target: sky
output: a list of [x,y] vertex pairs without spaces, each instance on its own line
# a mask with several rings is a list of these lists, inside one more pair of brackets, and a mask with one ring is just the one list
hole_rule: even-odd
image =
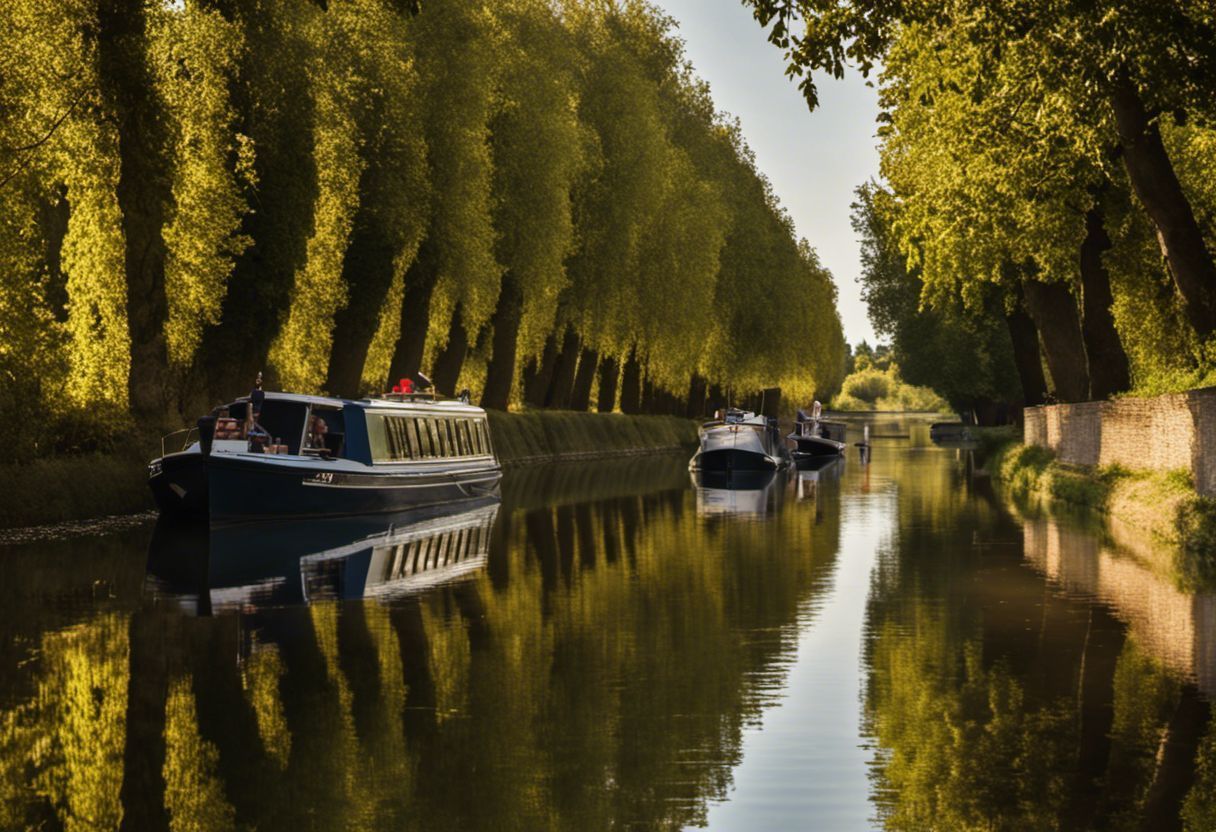
[[709,83],[717,107],[739,118],[748,143],[756,153],[758,166],[771,180],[777,195],[792,217],[800,236],[807,238],[833,275],[839,291],[839,308],[846,338],[852,345],[863,339],[872,344],[876,341],[856,281],[860,268],[859,247],[849,220],[854,187],[878,175],[876,140],[877,93],[855,70],[839,81],[826,76],[819,77],[820,105],[814,113],[809,112],[796,82],[785,77],[782,51],[768,43],[764,32],[739,0],[653,0],[679,23],[679,33],[686,43],[686,52],[698,75]]

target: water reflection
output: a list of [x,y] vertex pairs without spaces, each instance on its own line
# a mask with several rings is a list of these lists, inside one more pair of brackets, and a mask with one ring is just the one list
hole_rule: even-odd
[[1107,538],[1053,517],[1013,514],[978,474],[969,451],[934,447],[923,423],[883,419],[868,467],[851,458],[815,471],[794,471],[743,490],[689,482],[685,458],[539,467],[507,476],[502,506],[467,504],[454,513],[366,524],[326,523],[200,540],[148,527],[94,539],[4,547],[0,564],[0,829],[378,829],[827,828],[954,829],[1216,829],[1216,742],[1209,722],[1214,628],[1212,601],[1158,582]]
[[698,516],[706,517],[719,516],[733,516],[759,518],[778,512],[784,502],[790,477],[789,470],[774,471],[744,471],[731,473],[715,471],[694,471],[689,474],[696,492],[696,506]]
[[169,520],[158,521],[150,546],[146,590],[153,603],[172,601],[188,612],[198,614],[249,611],[259,608],[330,600],[389,599],[414,594],[469,577],[487,563],[490,538],[499,507],[498,499],[475,499],[436,509],[362,518],[327,519],[309,522],[268,523],[208,529],[206,525],[185,525]]

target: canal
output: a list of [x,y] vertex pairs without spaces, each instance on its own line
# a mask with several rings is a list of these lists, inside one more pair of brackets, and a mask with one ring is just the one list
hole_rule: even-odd
[[973,450],[933,446],[923,421],[879,419],[869,466],[857,458],[738,490],[694,488],[681,456],[558,465],[508,472],[502,502],[386,525],[367,521],[229,531],[211,538],[146,520],[0,544],[0,829],[255,829],[596,830],[600,829],[857,830],[1216,829],[1216,733],[1209,726],[1209,699],[1216,691],[1216,598],[1185,591],[1132,556],[1121,536],[1088,521],[1014,505],[993,491]]

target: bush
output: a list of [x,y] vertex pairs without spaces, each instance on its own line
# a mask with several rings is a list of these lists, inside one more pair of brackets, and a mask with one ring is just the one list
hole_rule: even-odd
[[842,388],[842,394],[870,405],[871,410],[878,400],[887,398],[891,395],[894,379],[886,372],[874,369],[863,369],[852,374],[845,381]]

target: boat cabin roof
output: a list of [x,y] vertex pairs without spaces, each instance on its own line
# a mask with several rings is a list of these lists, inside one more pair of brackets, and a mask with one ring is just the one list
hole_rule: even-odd
[[726,412],[723,419],[715,419],[703,423],[701,428],[709,428],[727,425],[742,425],[761,428],[767,427],[770,420],[765,416],[734,408],[730,408]]
[[[266,391],[265,401],[281,401],[316,406],[340,408],[347,405],[365,409],[384,410],[418,411],[471,415],[485,413],[482,408],[457,400],[449,400],[425,398],[394,400],[365,398],[357,400],[337,398],[314,395]],[[250,400],[249,395],[236,398],[233,403],[244,403]]]

